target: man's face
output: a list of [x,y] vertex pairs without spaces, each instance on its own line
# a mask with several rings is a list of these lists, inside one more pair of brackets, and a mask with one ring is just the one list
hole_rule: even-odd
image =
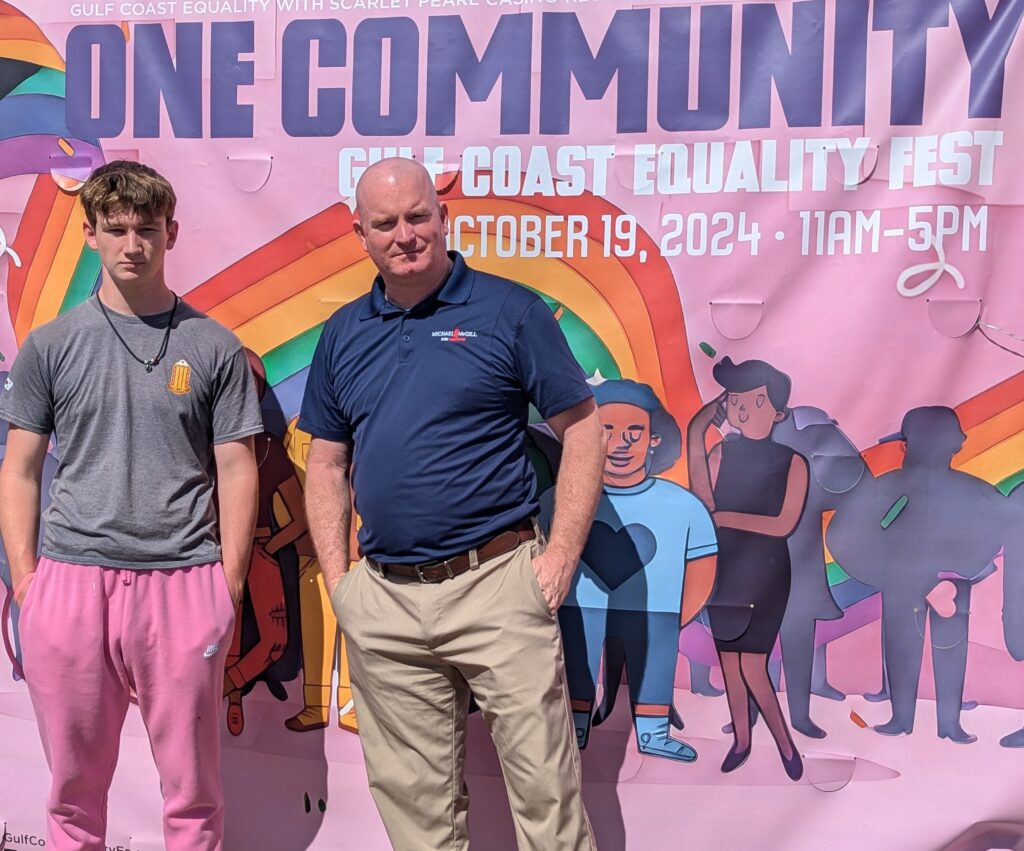
[[726,402],[726,411],[729,424],[739,431],[746,437],[753,439],[763,439],[769,435],[774,424],[784,418],[784,413],[776,411],[769,400],[766,387],[762,386],[745,392],[728,392]]
[[606,435],[606,453],[604,469],[604,480],[606,484],[625,486],[638,484],[646,478],[646,462],[652,449],[660,444],[661,436],[651,432],[650,413],[636,406],[624,403],[607,403],[599,407],[599,415]]
[[177,221],[168,221],[165,216],[150,218],[134,212],[122,212],[108,216],[98,215],[95,229],[86,221],[84,228],[86,240],[90,247],[97,251],[106,272],[118,284],[141,288],[156,278],[162,276],[165,252],[174,246],[178,230]]
[[368,185],[360,187],[358,220],[354,225],[354,230],[387,284],[406,281],[436,283],[448,268],[446,241],[448,230],[448,213],[446,205],[437,203],[432,187],[423,175],[399,169],[389,172],[374,174]]

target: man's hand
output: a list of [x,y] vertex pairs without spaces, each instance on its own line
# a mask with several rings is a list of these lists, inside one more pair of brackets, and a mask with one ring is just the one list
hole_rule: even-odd
[[533,559],[532,566],[545,600],[552,613],[556,612],[567,595],[575,569],[576,563],[557,551],[550,548]]

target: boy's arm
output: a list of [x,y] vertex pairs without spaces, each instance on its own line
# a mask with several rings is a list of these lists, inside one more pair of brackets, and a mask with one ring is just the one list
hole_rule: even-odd
[[217,475],[219,527],[223,566],[233,604],[237,605],[242,595],[250,563],[250,557],[257,514],[258,474],[253,447],[253,437],[248,437],[214,445],[214,455]]
[[50,436],[12,426],[8,432],[5,454],[0,472],[0,490],[5,496],[0,502],[0,532],[11,571],[12,589],[18,589],[24,580],[36,570],[40,515],[40,504],[42,471]]

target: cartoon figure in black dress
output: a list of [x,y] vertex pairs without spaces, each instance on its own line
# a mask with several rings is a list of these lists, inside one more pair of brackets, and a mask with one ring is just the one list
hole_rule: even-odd
[[[809,477],[807,461],[799,453],[770,439],[773,427],[784,418],[791,387],[790,378],[763,361],[751,360],[735,365],[728,356],[714,366],[713,375],[726,392],[702,408],[691,421],[688,433],[688,455],[691,490],[709,506],[718,531],[718,581],[708,606],[712,631],[720,659],[733,726],[734,743],[721,767],[723,772],[733,771],[747,760],[751,747],[751,728],[747,699],[753,699],[777,745],[787,776],[798,781],[804,769],[768,674],[768,658],[777,639],[787,605],[791,582],[790,556],[787,541],[799,523],[807,497]],[[739,434],[729,436],[710,451],[706,450],[706,432],[726,420]]]

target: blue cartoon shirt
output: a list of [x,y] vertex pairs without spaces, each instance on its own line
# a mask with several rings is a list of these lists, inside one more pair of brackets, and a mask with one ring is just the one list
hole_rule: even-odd
[[[715,554],[717,550],[715,528],[707,509],[699,499],[686,489],[668,480],[649,477],[639,485],[621,488],[605,486],[589,537],[564,605],[605,609],[679,613],[686,561]],[[550,526],[554,497],[554,491],[549,489],[541,498],[541,521],[546,530]]]

